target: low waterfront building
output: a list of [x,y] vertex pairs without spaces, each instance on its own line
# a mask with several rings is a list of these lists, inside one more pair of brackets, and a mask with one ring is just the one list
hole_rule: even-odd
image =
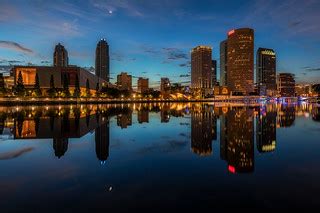
[[23,83],[26,88],[33,88],[36,80],[36,75],[38,75],[40,88],[43,90],[50,88],[50,82],[53,78],[55,88],[63,88],[63,81],[64,77],[67,77],[69,85],[69,89],[70,88],[72,92],[76,83],[76,78],[78,77],[80,89],[82,91],[86,90],[87,84],[92,91],[96,90],[97,85],[99,85],[99,88],[106,84],[106,81],[99,77],[84,69],[77,66],[60,67],[56,66],[57,67],[45,66],[15,66],[12,68],[12,72],[14,80],[14,85],[16,85],[21,72]]
[[295,95],[295,83],[294,74],[290,73],[279,73],[278,77],[277,75],[277,80],[278,92],[280,96],[285,97],[294,97]]

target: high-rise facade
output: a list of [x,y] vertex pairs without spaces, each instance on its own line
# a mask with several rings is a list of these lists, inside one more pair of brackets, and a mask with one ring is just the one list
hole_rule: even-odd
[[144,78],[140,77],[137,82],[138,88],[138,92],[140,93],[144,93],[148,91],[149,89],[149,80],[148,78]]
[[276,55],[274,50],[265,48],[260,48],[257,50],[256,61],[256,81],[258,88],[259,95],[265,95],[272,96],[276,95],[277,86],[276,81]]
[[132,91],[132,76],[127,74],[126,72],[121,72],[121,74],[117,75],[117,85],[120,90],[127,90]]
[[211,66],[212,74],[212,87],[214,87],[216,85],[217,81],[217,62],[216,60],[212,60],[212,68]]
[[55,46],[55,47],[53,59],[53,65],[57,67],[67,67],[68,65],[68,53],[64,46],[59,43]]
[[220,43],[220,85],[222,86],[226,86],[227,76],[227,40],[225,40]]
[[249,28],[243,28],[239,29],[232,30],[228,32],[227,49],[227,77],[226,84],[234,95],[236,93],[240,94],[247,95],[254,90],[254,30]]
[[96,49],[95,68],[95,74],[99,77],[109,82],[110,68],[110,63],[109,65],[110,60],[109,55],[109,46],[105,39],[101,39],[98,43]]
[[208,46],[198,46],[194,48],[193,48],[191,52],[191,87],[195,89],[209,89],[213,87],[212,82],[212,48]]
[[294,74],[290,73],[279,73],[278,78],[277,76],[277,81],[278,91],[279,95],[283,97],[294,97],[295,95],[295,81]]

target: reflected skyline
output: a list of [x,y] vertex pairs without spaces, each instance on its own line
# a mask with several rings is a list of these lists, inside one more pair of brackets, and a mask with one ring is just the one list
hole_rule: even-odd
[[180,123],[180,125],[189,125],[191,152],[201,157],[213,155],[213,144],[217,142],[220,148],[220,159],[227,163],[227,170],[231,173],[250,173],[255,170],[254,146],[260,154],[276,151],[277,135],[277,128],[287,128],[294,125],[296,116],[311,116],[315,122],[319,116],[319,107],[305,104],[299,105],[278,105],[270,104],[266,105],[244,106],[213,106],[215,105],[188,103],[182,104],[154,103],[152,104],[136,104],[72,106],[59,106],[3,108],[0,117],[0,127],[2,138],[4,133],[11,135],[14,140],[52,139],[52,145],[55,156],[61,159],[68,151],[69,138],[80,138],[91,132],[95,131],[95,150],[97,159],[104,165],[108,160],[110,148],[110,133],[109,124],[111,119],[116,119],[117,126],[122,129],[131,128],[139,128],[141,124],[149,125],[151,115],[151,122],[170,123],[170,117],[179,117],[190,118],[188,123]]

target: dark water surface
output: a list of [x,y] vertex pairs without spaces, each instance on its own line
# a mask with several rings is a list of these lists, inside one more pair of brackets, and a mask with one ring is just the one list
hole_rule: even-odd
[[152,212],[183,210],[193,211],[232,208],[247,208],[268,209],[320,207],[320,106],[304,104],[284,105],[264,105],[248,106],[234,105],[186,104],[161,104],[100,105],[25,107],[0,107],[0,204],[1,212],[123,212],[137,210]]

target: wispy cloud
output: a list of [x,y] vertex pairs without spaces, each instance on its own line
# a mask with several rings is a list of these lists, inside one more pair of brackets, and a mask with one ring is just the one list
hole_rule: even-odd
[[25,47],[22,45],[12,41],[4,41],[0,40],[0,48],[4,48],[13,50],[24,53],[29,54],[33,54],[34,52],[34,51],[30,49]]
[[93,0],[92,2],[93,6],[100,10],[106,15],[111,16],[114,14],[115,14],[120,11],[127,13],[127,15],[137,17],[144,17],[144,15],[141,11],[134,3],[133,1],[125,0],[111,0],[107,1],[97,0]]

